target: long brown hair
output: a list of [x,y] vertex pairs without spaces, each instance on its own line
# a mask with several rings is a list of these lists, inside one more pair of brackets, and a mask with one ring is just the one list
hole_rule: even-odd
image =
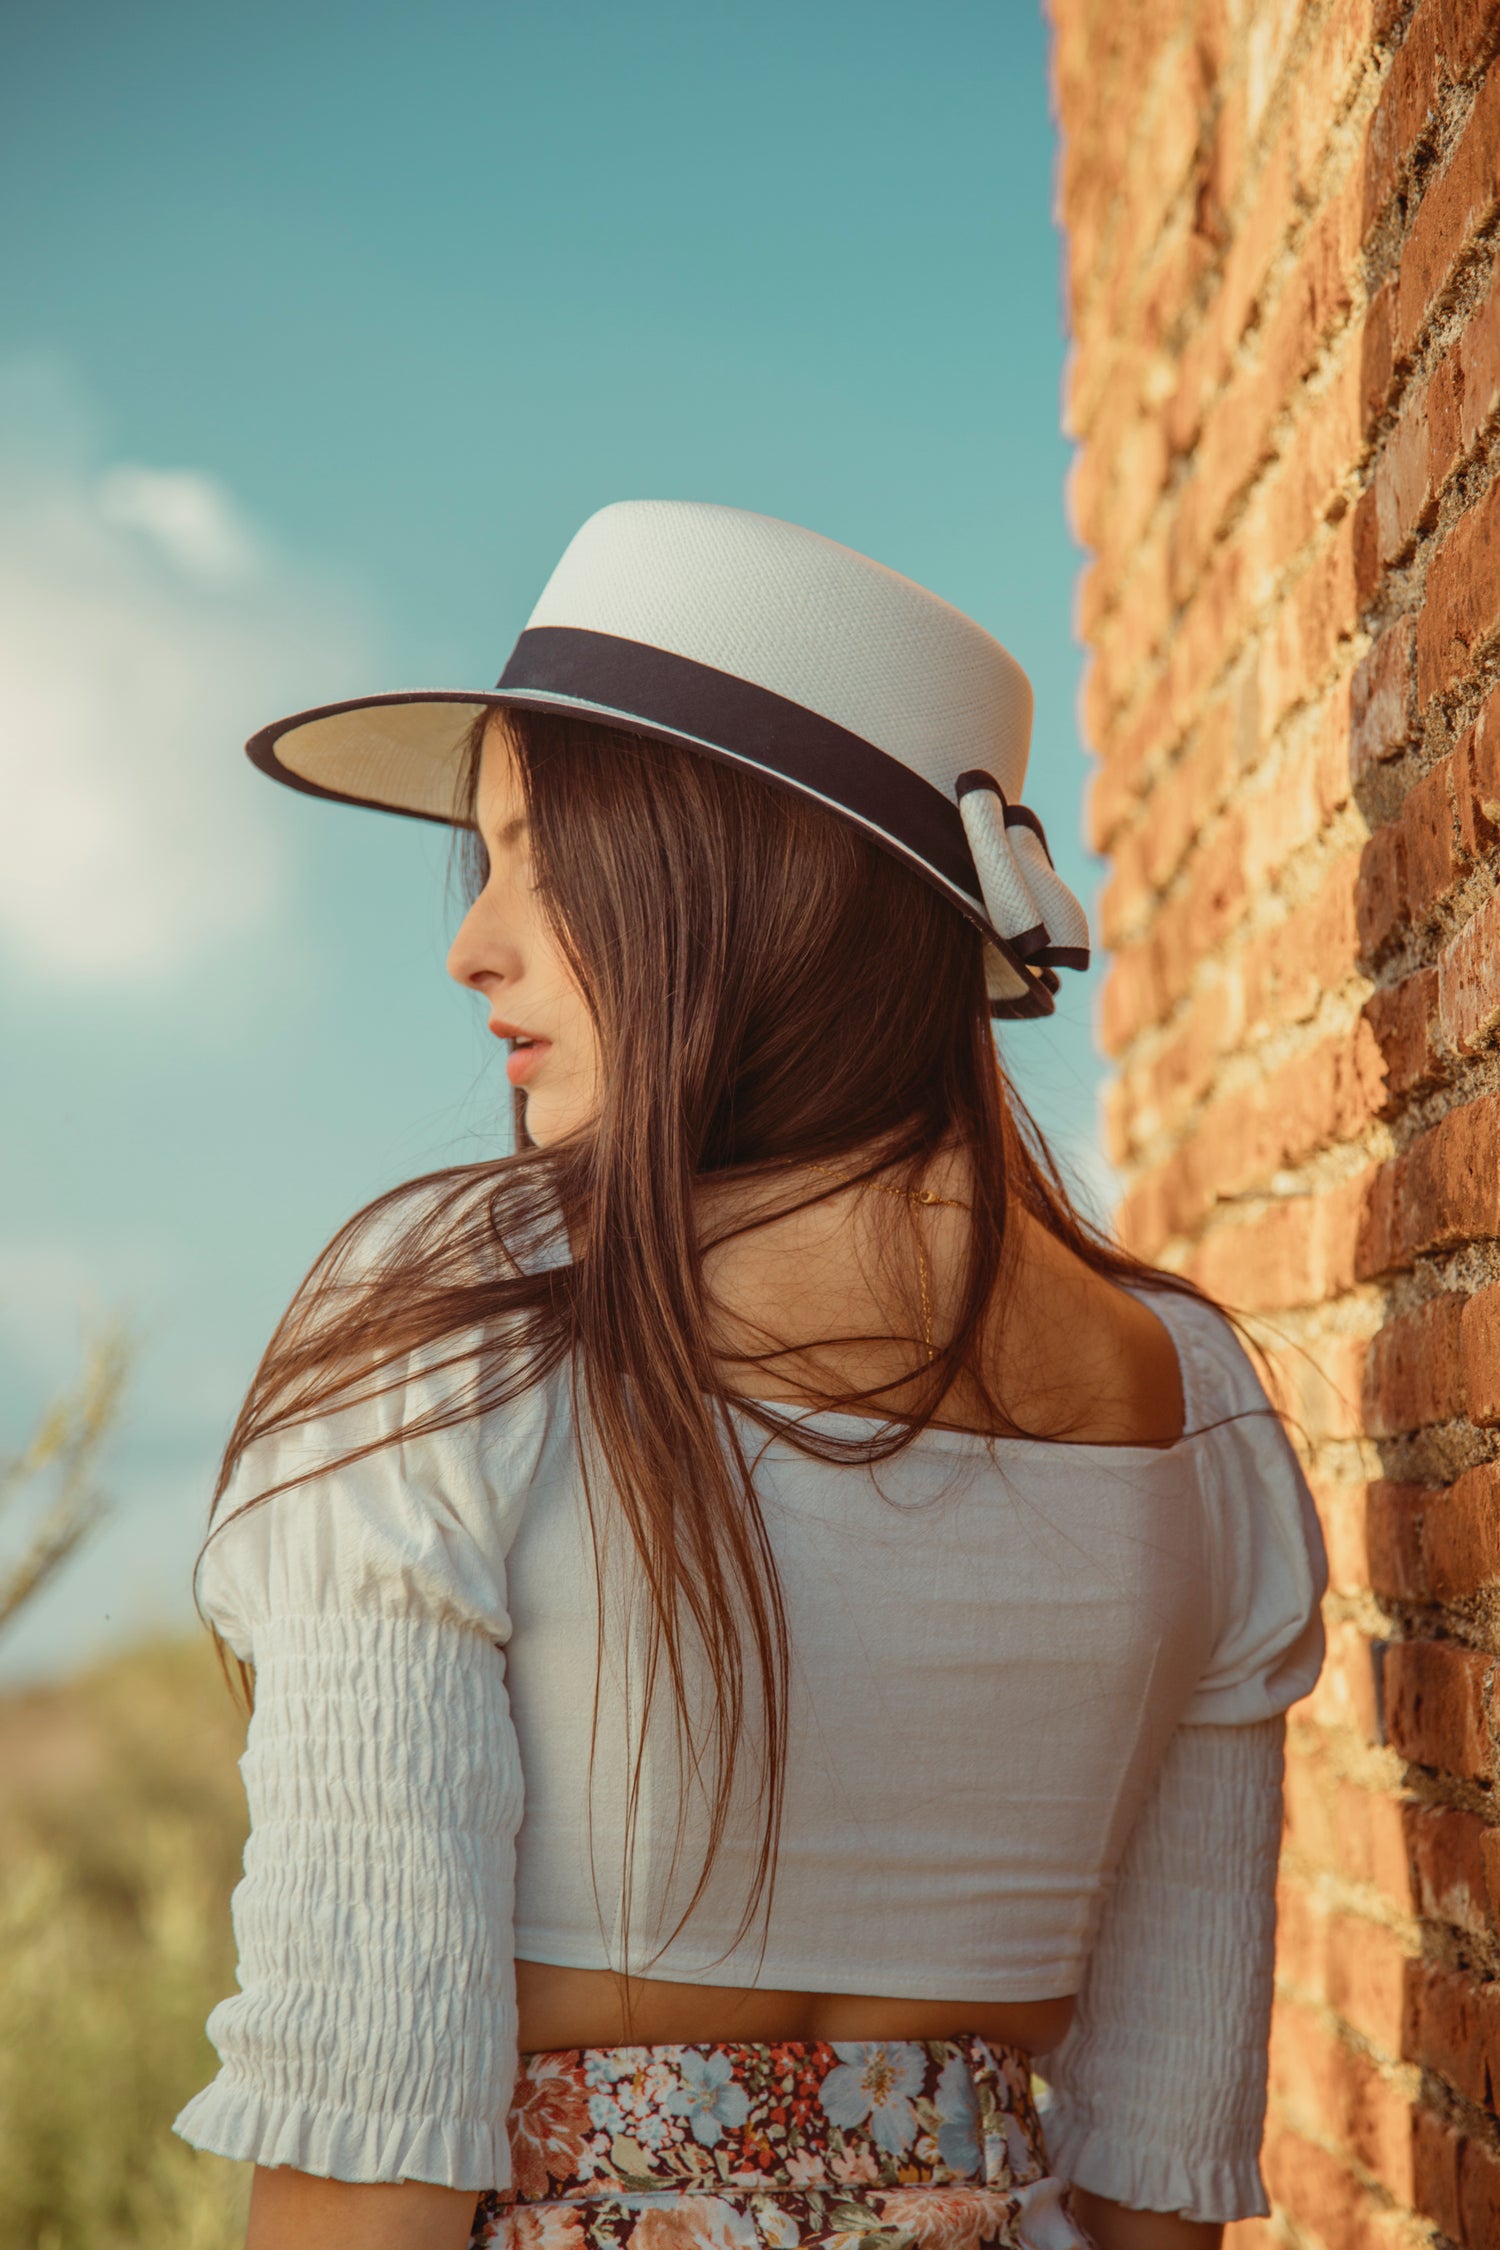
[[[1018,1432],[982,1347],[1020,1206],[1095,1271],[1141,1287],[1191,1288],[1132,1259],[1076,1211],[1057,1166],[1006,1080],[990,1029],[980,934],[922,878],[853,826],[791,791],[701,754],[566,717],[511,711],[504,722],[524,777],[536,882],[600,1038],[602,1099],[590,1127],[551,1146],[429,1175],[381,1198],[351,1220],[317,1262],[272,1339],[230,1438],[217,1493],[253,1442],[348,1400],[398,1388],[409,1354],[465,1378],[399,1436],[452,1425],[491,1410],[565,1365],[578,1415],[609,1475],[606,1496],[584,1474],[597,1556],[605,1516],[628,1532],[649,1602],[645,1697],[627,1806],[626,1908],[646,1717],[665,1686],[675,1709],[679,1761],[710,1780],[705,1858],[680,1926],[701,1896],[724,1839],[732,1786],[748,1770],[764,1817],[761,1848],[739,1936],[770,1897],[780,1823],[789,1658],[783,1603],[747,1457],[715,1352],[705,1255],[765,1215],[704,1227],[704,1183],[774,1189],[779,1214],[839,1192],[824,1174],[917,1185],[940,1153],[964,1159],[971,1216],[956,1312],[930,1344],[913,1326],[911,1370],[898,1393],[849,1387],[825,1403],[874,1415],[867,1436],[831,1435],[754,1404],[741,1411],[811,1452],[875,1460],[909,1445],[960,1381],[998,1435]],[[485,876],[484,846],[473,826],[483,723],[471,742],[460,808],[474,888]],[[574,1248],[568,1263],[538,1262],[533,1253],[562,1218]],[[709,1710],[692,1707],[690,1652],[708,1665]]]

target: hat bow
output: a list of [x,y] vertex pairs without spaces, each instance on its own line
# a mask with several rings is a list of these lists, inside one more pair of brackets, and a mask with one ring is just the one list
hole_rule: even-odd
[[1089,961],[1089,927],[1081,905],[1054,869],[1041,821],[1029,807],[1009,803],[999,782],[989,772],[975,768],[960,775],[954,789],[979,880],[985,909],[995,929],[1032,968],[1055,967],[1086,969]]

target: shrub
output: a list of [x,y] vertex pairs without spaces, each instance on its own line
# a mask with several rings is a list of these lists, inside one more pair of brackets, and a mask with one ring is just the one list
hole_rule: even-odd
[[171,2117],[218,2067],[202,2027],[209,2008],[235,1985],[228,1902],[243,1852],[245,1813],[236,1767],[244,1728],[204,1637],[151,1644],[55,1686],[0,1697],[0,2243],[26,2250],[231,2249],[242,2242],[249,2169],[198,2154],[170,2133]]

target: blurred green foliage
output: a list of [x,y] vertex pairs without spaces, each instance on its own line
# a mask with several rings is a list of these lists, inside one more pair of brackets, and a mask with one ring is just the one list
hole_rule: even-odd
[[243,2242],[250,2169],[192,2151],[169,2131],[174,2113],[218,2067],[202,2026],[209,2009],[236,1984],[228,1905],[243,1849],[246,1816],[236,1766],[245,1728],[206,1638],[153,1643],[58,1684],[0,1697],[0,2244],[13,2250],[236,2250]]

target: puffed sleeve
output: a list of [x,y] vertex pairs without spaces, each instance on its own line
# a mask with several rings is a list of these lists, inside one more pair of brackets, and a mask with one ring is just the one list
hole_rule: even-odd
[[1183,1303],[1173,1308],[1193,1428],[1230,1416],[1194,1439],[1213,1559],[1210,1588],[1216,1627],[1214,1651],[1138,1816],[1107,1895],[1072,2026],[1058,2050],[1038,2062],[1049,2091],[1045,2129],[1056,2170],[1071,2182],[1130,2207],[1223,2222],[1269,2211],[1260,2172],[1274,1960],[1275,1884],[1281,1831],[1284,1711],[1314,1685],[1324,1653],[1320,1609],[1327,1569],[1316,1514],[1297,1458],[1233,1330],[1211,1309]]
[[[202,1604],[233,1650],[255,1667],[255,1706],[242,1766],[252,1827],[233,1907],[241,1989],[216,2007],[207,2025],[223,2068],[175,2121],[192,2144],[234,2158],[354,2182],[417,2180],[477,2191],[509,2183],[506,2119],[517,2061],[512,1922],[515,1840],[522,1810],[522,1778],[505,1685],[506,1560],[547,1427],[547,1394],[541,1386],[490,1416],[424,1435],[400,1436],[454,1379],[411,1362],[397,1388],[249,1448],[220,1504],[199,1582]],[[258,1493],[380,1435],[395,1441],[234,1514]]]

